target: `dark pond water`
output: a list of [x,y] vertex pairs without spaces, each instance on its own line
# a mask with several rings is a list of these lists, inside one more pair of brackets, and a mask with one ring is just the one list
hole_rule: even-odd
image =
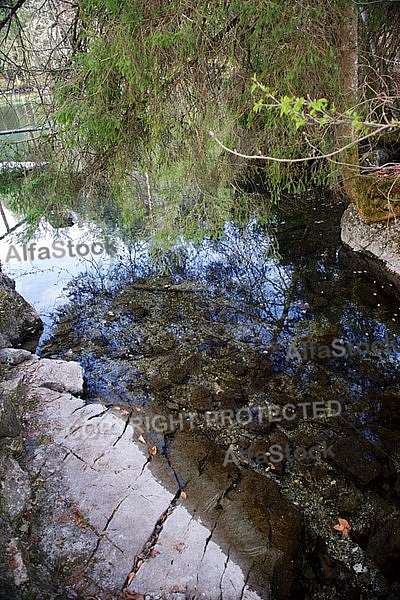
[[[110,261],[84,269],[67,287],[68,303],[47,321],[49,328],[38,350],[43,356],[78,360],[86,368],[86,402],[99,402],[134,423],[136,433],[158,447],[179,488],[200,473],[197,454],[202,447],[221,452],[217,471],[227,464],[275,482],[283,498],[301,514],[303,533],[286,532],[297,537],[298,559],[295,566],[284,566],[293,585],[276,598],[398,598],[400,462],[399,363],[400,352],[399,305],[393,290],[383,281],[375,279],[368,266],[340,244],[340,218],[345,206],[333,198],[315,194],[311,199],[291,201],[276,211],[276,224],[267,231],[254,222],[242,227],[229,223],[220,241],[204,239],[198,246],[182,243],[158,260],[152,260],[149,243],[142,241],[120,246]],[[333,528],[339,517],[347,520],[352,528],[343,534]],[[257,505],[250,510],[253,522],[266,517]],[[258,569],[253,586],[262,591],[262,570]],[[211,490],[196,490],[206,498]]]

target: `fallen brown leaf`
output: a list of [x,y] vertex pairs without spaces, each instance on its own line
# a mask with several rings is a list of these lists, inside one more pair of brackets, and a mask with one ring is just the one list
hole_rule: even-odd
[[334,529],[338,531],[342,532],[343,537],[348,537],[349,533],[350,526],[349,522],[345,519],[341,518],[338,517],[338,520],[339,524],[333,526]]
[[185,500],[186,498],[187,500],[187,495],[185,491],[182,490],[180,494],[180,497]]
[[150,557],[154,557],[158,555],[159,553],[160,555],[160,551],[156,550],[157,549],[152,549],[149,554]]
[[158,451],[156,446],[154,446],[149,450],[149,454],[152,456],[155,456],[157,454],[157,450]]
[[220,385],[216,382],[214,384],[214,389],[217,396],[223,393],[223,390]]
[[83,528],[87,526],[88,525],[88,521],[80,510],[77,509],[73,511],[73,519],[75,523],[79,528]]

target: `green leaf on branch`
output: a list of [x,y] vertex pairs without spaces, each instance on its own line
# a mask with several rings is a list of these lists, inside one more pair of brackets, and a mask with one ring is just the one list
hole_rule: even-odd
[[299,112],[302,108],[304,104],[305,100],[303,97],[299,97],[295,102],[293,107],[294,111]]
[[263,99],[260,99],[254,103],[253,108],[253,112],[258,113],[260,112],[265,105]]
[[323,127],[329,124],[330,118],[328,114],[324,114],[326,115],[323,115],[318,126]]
[[311,116],[316,117],[325,111],[328,105],[328,100],[324,98],[309,101],[309,109]]
[[304,118],[299,118],[295,121],[295,125],[296,129],[297,130],[304,126],[307,122],[308,121]]
[[280,115],[281,117],[285,115],[291,115],[293,111],[293,103],[295,99],[294,97],[283,96],[280,100]]

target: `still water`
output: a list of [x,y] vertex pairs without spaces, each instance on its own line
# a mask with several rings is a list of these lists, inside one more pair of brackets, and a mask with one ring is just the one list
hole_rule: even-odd
[[[39,99],[36,94],[30,93],[13,94],[3,94],[0,99],[0,138],[1,142],[0,151],[0,162],[11,161],[39,161],[37,145],[35,141],[39,135],[38,131],[29,132],[25,131],[18,132],[17,130],[35,129],[42,126],[44,121],[43,112]],[[13,133],[5,133],[11,131]]]
[[[2,265],[5,272],[16,279],[18,290],[38,311],[47,325],[37,352],[47,356],[77,360],[85,367],[87,401],[137,412],[151,424],[153,416],[163,414],[167,422],[182,411],[190,412],[193,428],[186,439],[177,427],[172,432],[151,426],[147,433],[148,441],[161,449],[180,486],[199,447],[229,450],[236,466],[275,482],[286,499],[301,512],[307,534],[304,560],[297,574],[302,591],[312,599],[332,584],[332,572],[320,566],[334,560],[337,573],[335,585],[369,599],[397,582],[393,550],[378,533],[391,522],[394,533],[397,527],[400,445],[398,406],[400,401],[399,366],[400,333],[398,319],[400,312],[396,298],[340,242],[339,220],[344,207],[331,198],[316,197],[308,201],[307,211],[300,202],[276,212],[276,225],[267,231],[254,221],[243,227],[228,222],[220,240],[204,239],[196,245],[182,241],[157,260],[151,253],[151,239],[122,240],[112,236],[116,248],[112,255],[12,260]],[[104,231],[81,218],[79,223],[56,232],[44,223],[34,239],[38,247],[50,247],[55,238],[73,245],[103,241]],[[4,263],[12,242],[22,255],[24,241],[15,235],[0,242],[0,259]],[[345,545],[333,527],[339,516],[351,522],[350,535]],[[273,445],[285,450],[263,461],[256,458]],[[299,459],[298,448],[307,449],[307,460]],[[225,419],[209,417],[223,412]],[[349,569],[352,577],[342,579]]]

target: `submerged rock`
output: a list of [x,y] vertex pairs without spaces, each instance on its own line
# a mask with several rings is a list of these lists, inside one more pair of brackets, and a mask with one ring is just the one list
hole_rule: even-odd
[[[120,597],[121,591],[161,598],[201,598],[205,600],[240,598],[259,600],[272,597],[283,600],[295,597],[301,559],[303,524],[300,512],[282,496],[276,482],[231,464],[224,466],[224,452],[198,432],[181,430],[162,438],[153,438],[151,432],[139,433],[121,412],[94,404],[87,405],[69,392],[82,393],[83,371],[77,363],[40,359],[21,350],[6,349],[0,352],[0,368],[7,371],[8,380],[4,382],[16,404],[24,404],[24,430],[28,452],[26,457],[7,456],[1,461],[3,481],[0,508],[0,569],[0,597],[24,600],[34,597],[94,597],[103,600]],[[200,402],[205,401],[205,390],[199,389]]]
[[367,548],[367,553],[381,569],[390,582],[394,581],[398,578],[398,574],[400,563],[400,521],[399,517],[392,517],[385,521],[377,524],[376,529],[369,541]]
[[347,471],[352,477],[356,479],[361,486],[367,485],[381,475],[385,473],[385,469],[375,458],[367,445],[360,442],[359,438],[355,438],[349,439],[339,439],[332,447],[333,460],[341,470]]

